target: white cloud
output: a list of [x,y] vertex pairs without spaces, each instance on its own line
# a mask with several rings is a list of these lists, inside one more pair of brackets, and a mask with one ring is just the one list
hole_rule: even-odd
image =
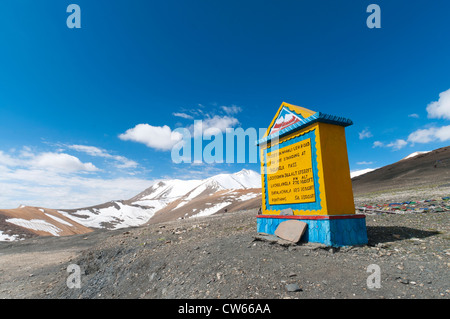
[[379,147],[383,147],[384,145],[384,143],[379,141],[376,141],[374,142],[372,147],[374,148]]
[[408,142],[402,139],[398,139],[386,145],[386,147],[390,147],[394,149],[395,150],[399,150],[404,147],[408,144]]
[[440,141],[450,141],[450,125],[449,125],[438,128],[434,127],[426,129],[420,129],[415,131],[408,136],[408,141],[413,144],[416,143],[420,143],[424,144],[439,140]]
[[428,113],[428,118],[437,118],[450,119],[450,89],[439,94],[439,100],[433,102],[428,105],[426,109]]
[[193,119],[193,116],[185,113],[180,113],[182,112],[178,113],[176,112],[171,114],[175,115],[174,116],[183,118],[188,119]]
[[32,151],[30,147],[26,146],[24,146],[20,152],[21,156],[24,157],[34,157],[34,153]]
[[372,148],[381,147],[389,147],[395,150],[399,150],[403,148],[409,144],[412,146],[417,143],[421,144],[425,144],[438,141],[443,142],[450,141],[450,125],[440,127],[434,127],[423,129],[419,129],[409,134],[407,140],[402,139],[398,139],[388,144],[383,144],[385,143],[379,141],[375,141]]
[[[412,146],[416,143],[424,144],[439,141],[443,142],[450,141],[450,125],[439,127],[430,127],[422,129],[419,129],[409,134],[407,140],[402,139],[398,139],[386,145],[382,142],[376,140],[373,144],[373,148],[380,147],[390,147],[396,150],[402,149],[404,147],[409,144]],[[428,113],[428,118],[435,118],[450,119],[450,89],[440,93],[438,101],[431,102],[426,109]],[[419,118],[418,114],[414,113],[408,115],[408,117]],[[362,136],[363,130],[360,134],[360,139]]]
[[105,152],[105,151],[93,146],[79,145],[70,145],[66,146],[77,151],[82,152],[83,152],[92,156],[96,156],[107,157],[109,156],[109,154]]
[[134,168],[138,166],[138,163],[127,158],[122,156],[109,154],[107,151],[93,146],[81,145],[68,145],[67,147],[71,149],[73,149],[79,152],[83,152],[91,156],[98,157],[108,158],[109,159],[113,159],[119,163],[115,166],[118,168]]
[[[439,127],[431,127],[417,130],[409,134],[407,141],[413,145],[416,143],[424,144],[437,141],[445,142],[450,140],[450,125]],[[426,109],[428,113],[428,118],[435,118],[450,119],[450,89],[440,93],[438,101],[431,102]],[[418,114],[411,114],[410,117],[415,117]]]
[[120,163],[115,165],[117,166],[115,167],[124,169],[129,168],[136,168],[138,165],[138,163],[132,160],[130,160],[122,156],[114,156],[112,157]]
[[74,174],[61,174],[61,172],[42,170],[44,169],[19,169],[15,170],[7,170],[1,171],[0,178],[0,192],[3,194],[0,197],[0,207],[5,208],[13,208],[17,207],[21,204],[32,206],[36,206],[52,208],[77,208],[90,206],[99,204],[116,199],[128,199],[150,186],[152,182],[147,180],[136,178],[126,178],[104,179],[97,177],[91,177],[81,176]]
[[446,141],[450,140],[450,125],[446,126],[445,126],[438,128],[435,134],[436,138],[440,140],[441,141]]
[[47,153],[42,153],[33,158],[29,163],[34,167],[60,171],[66,172],[85,171],[96,171],[99,169],[91,163],[82,163],[78,158],[68,154],[62,153],[57,153],[45,152]]
[[230,106],[221,106],[221,108],[225,113],[229,115],[233,115],[238,113],[242,111],[242,108],[238,106],[234,105]]
[[369,161],[371,162],[365,161],[360,161],[362,162],[357,162],[357,165],[370,165],[374,163],[375,162]]
[[133,128],[129,129],[124,133],[119,135],[119,138],[126,141],[133,141],[145,144],[147,146],[159,150],[169,150],[177,143],[183,138],[182,134],[178,132],[171,130],[169,126],[165,125],[161,127],[159,126],[152,126],[148,124],[138,124]]
[[10,155],[6,154],[2,151],[0,151],[0,165],[4,165],[6,167],[18,167],[28,169],[42,169],[48,171],[74,172],[81,171],[87,171],[92,172],[100,170],[91,163],[83,163],[76,157],[65,153],[45,152],[34,155],[28,148],[24,148],[25,152],[21,151],[19,157],[14,157]]
[[230,128],[235,126],[240,123],[239,122],[236,118],[228,116],[213,116],[215,117],[205,119],[203,122],[204,128],[205,130],[211,128],[216,128],[223,132],[225,132],[226,128]]
[[373,136],[371,132],[367,129],[365,129],[357,134],[359,134],[359,139],[361,140],[367,138],[369,138]]
[[394,150],[398,150],[404,147],[408,144],[408,142],[402,139],[398,139],[388,144],[382,143],[384,142],[376,141],[374,142],[372,148],[381,147],[388,147],[393,149]]
[[10,156],[11,155],[6,154],[2,151],[0,151],[0,165],[10,166],[14,166],[18,165],[18,161]]
[[420,129],[415,131],[408,136],[408,141],[412,143],[427,143],[432,142],[435,138],[434,136],[435,132],[435,128],[432,128],[428,129]]
[[[21,152],[12,151],[8,154],[0,150],[0,208],[15,208],[21,204],[54,208],[79,208],[98,204],[115,199],[126,199],[135,195],[151,185],[152,181],[136,178],[113,178],[105,179],[98,175],[100,170],[91,163],[84,163],[74,156],[62,153],[43,152],[25,157]],[[101,154],[91,147],[92,154]]]
[[239,122],[236,118],[228,116],[221,116],[215,115],[215,116],[207,118],[201,121],[195,121],[195,124],[191,128],[194,132],[194,136],[197,136],[201,132],[207,137],[221,132],[225,132],[227,128],[231,128],[239,124]]

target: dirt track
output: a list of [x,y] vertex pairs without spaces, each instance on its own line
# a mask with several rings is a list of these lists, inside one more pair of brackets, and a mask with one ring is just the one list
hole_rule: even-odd
[[[450,264],[448,243],[450,236],[448,213],[421,213],[398,215],[367,215],[369,245],[342,249],[322,248],[308,244],[286,247],[255,240],[256,230],[255,210],[244,212],[199,219],[192,219],[115,231],[105,231],[59,238],[49,237],[11,243],[0,243],[0,298],[448,298],[450,290],[449,268]],[[69,289],[66,284],[68,264],[78,264],[81,269],[81,289]],[[367,289],[367,267],[372,264],[379,265],[381,272],[381,288]],[[300,291],[288,292],[286,286],[294,282],[300,287]]]

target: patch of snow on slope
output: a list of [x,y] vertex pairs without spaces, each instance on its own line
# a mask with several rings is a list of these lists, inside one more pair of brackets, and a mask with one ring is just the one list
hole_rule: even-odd
[[217,212],[223,208],[231,204],[231,202],[223,202],[216,205],[202,210],[198,213],[192,216],[191,217],[191,218],[196,217],[202,217],[211,215]]
[[257,188],[261,188],[261,175],[253,171],[245,169],[237,173],[231,174],[220,174],[207,179],[206,182],[214,181],[218,183],[223,189],[236,189]]
[[420,151],[412,153],[411,154],[407,156],[402,159],[403,160],[407,159],[412,158],[421,154],[425,154],[431,152],[429,151]]
[[[66,217],[71,219],[80,224],[87,227],[98,228],[103,228],[102,224],[110,222],[111,220],[110,216],[104,216],[103,214],[99,214],[98,210],[97,213],[93,213],[89,210],[78,210],[74,213],[77,215],[81,215],[84,217],[79,217],[75,216],[63,211],[58,211],[58,212]],[[86,217],[83,216],[88,216]]]
[[190,193],[185,199],[189,201],[196,197],[205,191],[208,187],[209,186],[208,183],[203,183],[197,187],[192,191]]
[[166,180],[158,183],[152,186],[152,192],[148,195],[140,199],[141,200],[168,199],[172,201],[179,198],[187,193],[202,183],[202,180]]
[[145,206],[150,207],[152,208],[147,211],[155,211],[159,210],[163,208],[169,203],[172,201],[168,200],[140,200],[132,203],[141,206]]
[[113,229],[117,229],[134,226],[139,226],[145,223],[153,216],[157,209],[147,209],[140,207],[125,205],[119,202],[115,202],[119,207],[119,209],[113,206],[96,210],[96,214],[88,210],[80,210],[76,211],[77,215],[89,216],[87,218],[74,216],[62,211],[58,211],[65,216],[87,227],[98,228],[104,228],[106,223],[107,224],[115,225],[108,228]]
[[13,218],[11,219],[7,219],[6,222],[8,222],[24,228],[31,229],[37,231],[42,231],[47,232],[53,235],[54,236],[59,236],[59,234],[58,233],[62,231],[61,229],[49,223],[44,220],[38,219],[27,220],[19,218]]
[[238,181],[233,178],[232,175],[228,174],[220,174],[207,179],[207,183],[210,184],[215,182],[221,189],[242,189],[246,187]]
[[235,199],[239,201],[244,201],[252,199],[258,196],[260,194],[256,193],[247,193],[249,194],[245,194]]
[[[132,226],[138,226],[143,224],[149,220],[153,215],[157,211],[153,210],[144,209],[142,208],[133,206],[125,205],[121,203],[117,203],[120,207],[119,211],[113,207],[109,208],[114,210],[111,215],[118,218],[122,221],[116,225],[115,229],[117,229]],[[117,217],[117,212],[120,212],[118,216]]]
[[232,175],[235,180],[236,180],[247,188],[261,188],[261,175],[255,171],[243,169],[243,170]]
[[50,214],[45,213],[45,215],[49,217],[62,224],[69,226],[73,226],[73,225],[66,221],[62,219],[57,217]]
[[5,233],[3,233],[0,229],[0,241],[14,241],[18,239],[18,235],[9,235]]
[[368,168],[368,169],[357,170],[355,171],[350,172],[351,178],[365,174],[375,170],[375,169]]
[[173,209],[177,209],[183,206],[189,202],[187,201],[182,201]]

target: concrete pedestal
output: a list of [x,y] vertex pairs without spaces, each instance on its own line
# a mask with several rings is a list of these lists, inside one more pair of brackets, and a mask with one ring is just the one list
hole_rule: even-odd
[[281,222],[291,219],[295,219],[307,223],[308,227],[299,241],[320,243],[334,247],[361,245],[367,244],[368,240],[367,235],[365,215],[355,214],[350,215],[332,215],[325,216],[317,215],[313,216],[307,215],[300,216],[258,215],[257,218],[257,231],[261,233],[274,234],[276,229]]

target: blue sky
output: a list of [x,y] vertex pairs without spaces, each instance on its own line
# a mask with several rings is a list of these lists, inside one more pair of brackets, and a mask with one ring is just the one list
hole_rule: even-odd
[[[380,167],[399,160],[412,152],[430,150],[450,145],[450,26],[447,22],[450,5],[448,1],[265,1],[55,1],[24,1],[2,0],[0,8],[0,207],[15,207],[21,203],[53,207],[78,207],[132,196],[159,178],[201,178],[223,172],[236,172],[243,168],[258,170],[259,165],[254,163],[172,163],[169,138],[176,128],[193,129],[194,120],[203,120],[204,126],[255,128],[266,128],[283,101],[318,111],[350,118],[355,124],[346,129],[350,170]],[[66,7],[73,2],[81,7],[81,29],[68,29]],[[381,7],[381,29],[368,29],[366,7],[373,2]]]

